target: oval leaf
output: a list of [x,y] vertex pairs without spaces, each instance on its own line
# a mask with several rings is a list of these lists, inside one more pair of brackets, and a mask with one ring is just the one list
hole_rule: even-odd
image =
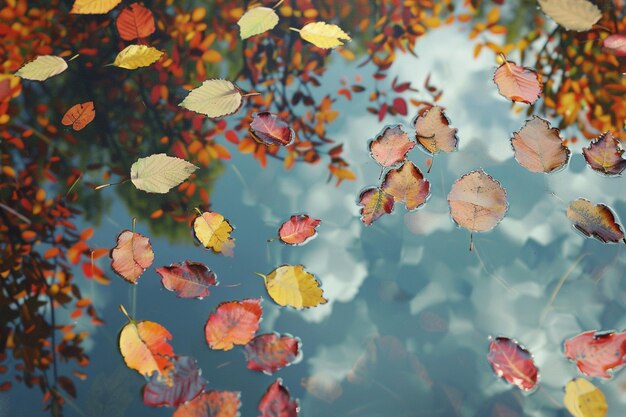
[[516,341],[512,339],[504,337],[497,337],[490,342],[487,358],[495,374],[504,379],[509,383],[516,386],[524,391],[529,391],[535,389],[538,383],[538,371],[534,363],[532,355],[522,346]]
[[240,35],[242,40],[268,31],[274,28],[279,23],[279,18],[275,11],[271,8],[265,7],[256,7],[246,11],[237,23],[240,28]]
[[623,230],[620,224],[616,222],[616,216],[608,206],[601,204],[595,205],[588,200],[584,199],[577,199],[569,204],[566,213],[567,217],[573,222],[573,226],[587,237],[593,237],[604,243],[618,243],[622,241],[626,242]]
[[307,215],[294,215],[290,217],[290,219],[282,224],[278,231],[280,242],[291,245],[303,245],[316,236],[317,232],[316,229],[321,222],[321,220],[312,218]]
[[142,67],[146,67],[156,62],[163,56],[163,52],[156,49],[156,48],[143,45],[129,45],[117,55],[112,65],[121,68],[132,70]]
[[383,167],[389,167],[397,164],[401,162],[405,159],[407,153],[415,146],[415,142],[411,141],[408,135],[402,129],[400,125],[386,127],[369,145],[370,155],[377,163]]
[[173,264],[155,269],[161,277],[161,282],[164,287],[170,291],[174,291],[179,298],[203,298],[210,294],[209,288],[218,284],[216,273],[212,272],[205,264],[189,261],[188,260],[181,263]]
[[297,417],[299,408],[297,400],[292,400],[288,391],[282,384],[282,379],[278,378],[275,382],[270,385],[260,401],[258,409],[261,413],[260,417]]
[[239,408],[241,404],[239,392],[221,391],[215,391],[211,390],[201,394],[191,401],[182,405],[174,411],[173,417],[239,417]]
[[311,274],[305,271],[303,265],[282,265],[266,276],[258,273],[264,280],[267,291],[272,300],[281,306],[289,306],[298,309],[314,307],[327,302],[323,295],[323,291],[320,287],[320,282]]
[[540,6],[543,12],[561,26],[568,30],[581,31],[586,31],[592,29],[594,24],[599,21],[602,16],[600,9],[591,2],[586,0],[538,0]]
[[608,51],[617,56],[626,56],[626,35],[620,34],[612,34],[605,38],[603,42],[603,46],[608,49]]
[[626,348],[626,332],[617,333],[613,332],[597,332],[592,330],[584,332],[564,342],[564,353],[567,358],[575,362],[580,372],[587,376],[610,379],[613,373],[619,369],[625,364]]
[[344,32],[341,28],[335,25],[322,22],[314,22],[306,25],[301,29],[299,31],[301,38],[320,48],[328,49],[343,45],[342,40],[349,41],[351,40],[350,36]]
[[442,108],[438,106],[434,106],[417,117],[414,122],[417,143],[421,145],[427,152],[434,155],[439,152],[453,152],[457,150],[458,142],[457,129],[449,127],[450,122],[446,116]]
[[245,345],[252,340],[258,328],[262,313],[261,298],[254,299],[245,299],[241,301],[231,301],[222,303],[217,307],[215,312],[210,315],[205,326],[205,338],[211,349],[228,351],[236,345]]
[[218,118],[236,113],[241,107],[243,103],[242,94],[240,89],[230,81],[219,79],[211,79],[203,82],[201,86],[195,89],[191,90],[184,100],[178,105],[184,108],[207,116],[211,118]]
[[249,131],[254,139],[265,145],[278,145],[287,146],[293,143],[295,139],[295,131],[291,128],[289,126],[287,122],[275,115],[269,112],[261,112],[255,114],[250,125]]
[[564,398],[563,402],[568,411],[575,417],[604,417],[608,411],[608,406],[604,395],[601,390],[596,387],[590,382],[582,378],[577,378],[572,380],[566,385]]
[[206,385],[206,381],[201,375],[201,371],[198,367],[194,358],[187,356],[174,356],[171,360],[173,367],[166,377],[157,374],[153,374],[149,381],[145,385],[143,391],[143,400],[146,405],[155,407],[162,406],[176,407],[193,399],[200,394]]
[[116,20],[116,26],[121,38],[127,41],[131,41],[136,39],[145,38],[155,32],[155,23],[153,14],[149,9],[138,3],[132,3],[121,11]]
[[361,220],[367,227],[375,221],[379,219],[382,215],[392,213],[394,206],[394,197],[377,187],[369,187],[362,191],[359,197],[358,205],[362,207],[361,212]]
[[15,74],[15,75],[24,79],[39,81],[44,81],[65,71],[68,67],[67,62],[61,57],[50,55],[44,55],[42,56],[37,56],[34,60],[27,63],[20,68]]
[[543,88],[540,75],[535,70],[528,68],[519,66],[510,61],[506,61],[497,68],[494,74],[494,81],[498,88],[500,94],[505,97],[514,101],[530,104],[534,103],[540,96]]
[[182,159],[168,156],[165,154],[155,154],[144,158],[140,158],[131,166],[130,179],[137,189],[152,193],[166,193],[172,188],[179,185],[191,175],[198,167]]
[[530,120],[527,120],[523,128],[518,132],[514,133],[511,142],[515,155],[515,159],[524,167],[532,172],[541,172],[548,173],[556,171],[564,167],[567,163],[570,156],[570,151],[564,144],[559,134],[559,130],[555,128],[551,128],[549,122],[537,116],[533,116]]
[[221,253],[227,256],[233,256],[234,242],[236,241],[229,235],[234,229],[230,223],[221,214],[214,212],[205,212],[194,219],[193,226],[195,236],[202,244],[205,248],[210,249],[216,253]]
[[260,371],[269,374],[273,374],[278,370],[291,364],[298,360],[300,356],[300,339],[287,335],[280,335],[276,333],[270,333],[257,336],[244,347],[244,351],[247,362],[247,368],[256,371]]
[[117,6],[122,0],[75,0],[70,13],[75,14],[103,14],[107,13]]
[[623,157],[624,150],[622,150],[617,139],[613,137],[612,132],[607,132],[601,135],[586,148],[583,148],[583,154],[588,165],[594,170],[608,176],[613,176],[620,175],[626,167],[626,161]]
[[148,238],[138,233],[135,233],[129,230],[124,230],[118,235],[116,246],[111,250],[110,255],[112,261],[111,266],[114,271],[123,278],[131,283],[136,284],[138,279],[141,275],[152,263],[154,259],[154,253]]
[[393,197],[394,203],[405,202],[407,210],[412,211],[425,204],[430,194],[430,185],[428,181],[424,179],[422,172],[412,162],[407,160],[401,167],[391,170],[387,173],[381,186],[383,192]]
[[94,120],[95,116],[95,112],[93,100],[85,103],[80,103],[73,106],[66,112],[62,119],[61,123],[66,126],[71,126],[76,131],[80,131],[86,126]]

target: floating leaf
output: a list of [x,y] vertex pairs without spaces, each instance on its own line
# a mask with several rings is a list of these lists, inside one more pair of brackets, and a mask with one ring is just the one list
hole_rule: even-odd
[[153,14],[149,9],[138,3],[132,3],[120,12],[116,20],[116,26],[121,38],[127,41],[131,41],[136,39],[145,38],[151,35],[155,30],[155,23]]
[[364,224],[369,226],[383,215],[391,213],[394,207],[394,197],[388,194],[379,188],[377,187],[369,187],[362,191],[359,197],[358,205],[362,206],[361,212],[361,220]]
[[195,89],[191,90],[184,100],[178,105],[184,108],[207,116],[211,118],[218,118],[236,113],[241,107],[243,103],[242,94],[241,90],[230,81],[219,79],[211,79],[203,82],[201,86]]
[[311,274],[305,271],[303,265],[282,265],[274,270],[268,275],[257,274],[264,279],[266,288],[272,300],[281,306],[290,306],[297,309],[313,307],[326,303],[327,301],[323,296],[323,291],[320,287],[320,282]]
[[484,232],[492,229],[503,219],[508,207],[506,193],[499,182],[481,170],[477,170],[464,175],[452,185],[448,198],[452,217],[458,225],[472,232]]
[[427,152],[434,155],[439,152],[446,152],[448,153],[456,151],[458,144],[457,129],[449,127],[450,122],[446,116],[442,108],[438,106],[434,106],[421,115],[418,115],[414,122],[416,133],[416,140]]
[[44,81],[65,71],[68,67],[67,62],[61,57],[50,55],[45,55],[41,56],[38,56],[33,60],[22,66],[15,74],[15,75],[24,79],[39,81]]
[[256,371],[260,371],[269,374],[273,374],[278,370],[289,365],[299,359],[300,353],[300,339],[287,335],[280,335],[276,333],[270,333],[257,336],[244,347],[244,351],[247,362],[247,368]]
[[152,263],[154,259],[154,253],[148,238],[138,233],[135,233],[129,230],[124,230],[118,235],[116,246],[111,250],[110,255],[112,261],[111,266],[113,270],[123,278],[131,283],[135,284],[141,275]]
[[302,379],[301,384],[307,391],[310,394],[317,398],[330,404],[337,400],[343,393],[343,388],[337,379],[329,373],[318,373]]
[[538,0],[540,6],[543,12],[561,26],[568,30],[581,31],[586,31],[592,29],[594,24],[602,17],[602,13],[598,7],[588,0]]
[[583,148],[583,154],[588,165],[594,170],[608,176],[620,175],[626,167],[626,161],[623,157],[624,150],[621,149],[618,141],[613,136],[611,132],[606,132],[601,135],[586,148]]
[[299,30],[292,28],[292,30],[298,31],[302,39],[303,39],[311,43],[320,48],[328,49],[343,45],[342,40],[349,41],[351,40],[350,36],[344,32],[341,28],[335,25],[322,22],[312,22],[314,23],[309,23]]
[[283,243],[291,245],[303,245],[316,236],[317,232],[316,229],[321,222],[321,220],[312,218],[307,215],[292,215],[290,219],[282,224],[278,232],[279,238]]
[[194,358],[187,356],[174,356],[171,360],[173,368],[166,377],[155,373],[145,385],[143,391],[143,398],[144,404],[155,407],[162,406],[178,407],[180,405],[192,400],[200,394],[206,385],[206,381],[201,375],[201,371],[198,367]]
[[250,125],[249,131],[254,139],[265,145],[278,145],[287,146],[293,143],[295,139],[295,133],[293,129],[289,127],[289,124],[285,121],[277,116],[269,112],[261,112],[255,114]]
[[156,48],[144,45],[129,45],[120,52],[117,55],[112,65],[121,68],[132,70],[142,67],[146,67],[158,61],[162,57],[163,52],[156,49]]
[[584,199],[577,199],[569,204],[566,213],[568,218],[572,221],[575,228],[588,237],[593,237],[604,243],[617,243],[621,241],[626,241],[622,227],[616,220],[616,216],[609,207],[603,204],[599,204],[595,205],[588,200]]
[[205,326],[205,338],[211,349],[228,351],[236,345],[245,345],[252,340],[258,328],[262,313],[261,302],[261,298],[245,299],[241,301],[231,301],[222,303],[217,307],[215,312],[210,315]]
[[166,193],[172,188],[179,185],[191,175],[198,167],[182,159],[168,156],[163,154],[155,154],[144,158],[140,158],[131,166],[130,179],[137,189],[148,192],[155,193]]
[[497,68],[494,74],[494,81],[498,88],[500,94],[505,97],[514,101],[530,104],[534,103],[540,96],[542,89],[542,84],[540,75],[534,70],[529,68],[519,66],[510,61],[506,61]]
[[495,374],[524,391],[529,391],[535,389],[538,383],[538,371],[534,363],[532,355],[522,346],[515,340],[504,337],[497,337],[490,342],[487,358]]
[[239,392],[223,391],[215,391],[211,390],[201,394],[188,403],[182,405],[174,411],[173,417],[239,417],[239,408],[241,404]]
[[292,400],[288,391],[282,384],[282,379],[278,378],[275,382],[270,385],[260,401],[258,409],[261,413],[260,417],[297,417],[299,408],[297,400]]
[[572,338],[565,341],[564,348],[564,353],[567,358],[575,362],[580,372],[588,376],[609,379],[612,377],[610,372],[615,372],[625,364],[626,348],[626,332],[617,333],[615,332],[597,332],[592,330],[584,332]]
[[609,50],[613,54],[617,56],[626,56],[626,35],[620,34],[613,34],[605,38],[603,42],[603,46]]
[[122,0],[75,0],[70,13],[75,14],[103,14],[107,13],[117,6]]
[[209,287],[214,286],[218,284],[216,274],[212,271],[204,264],[190,261],[187,260],[181,263],[173,264],[164,267],[156,268],[156,272],[162,277],[161,280],[163,286],[170,291],[176,292],[179,298],[203,298],[210,294]]
[[88,102],[76,104],[66,111],[62,119],[61,123],[66,126],[71,126],[76,131],[80,131],[86,126],[94,120],[95,116],[95,112],[93,100]]
[[202,244],[206,248],[210,249],[216,253],[221,253],[227,256],[233,256],[234,242],[236,241],[229,235],[234,229],[230,223],[221,214],[214,212],[205,212],[196,217],[193,223],[193,227],[195,236]]
[[570,381],[565,387],[564,404],[568,411],[575,417],[604,417],[608,411],[608,406],[604,395],[601,390],[588,381],[582,378],[577,378]]
[[272,8],[264,7],[255,7],[246,11],[237,23],[240,28],[240,34],[242,40],[268,31],[274,28],[279,23],[279,17]]
[[515,159],[524,167],[532,172],[541,172],[548,173],[553,172],[562,168],[567,164],[570,156],[570,151],[564,144],[559,134],[559,130],[555,128],[551,128],[549,122],[537,116],[533,116],[530,120],[527,120],[524,126],[519,132],[515,132],[511,141],[512,146],[515,153]]
[[402,129],[400,125],[387,127],[369,144],[370,156],[380,165],[384,167],[389,167],[397,164],[401,162],[405,159],[407,153],[415,146],[415,142],[411,141],[408,135]]
[[393,197],[395,203],[401,202],[405,202],[407,210],[414,210],[426,203],[430,193],[430,185],[428,181],[424,179],[422,172],[412,162],[407,160],[401,167],[391,170],[386,174],[381,187],[383,192]]

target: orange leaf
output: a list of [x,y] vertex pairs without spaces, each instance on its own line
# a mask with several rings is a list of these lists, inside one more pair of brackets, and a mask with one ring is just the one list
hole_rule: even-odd
[[494,74],[494,80],[501,95],[514,101],[522,102],[528,104],[532,104],[539,98],[543,88],[540,75],[535,70],[528,68],[519,66],[514,63],[506,60],[501,66],[497,68]]
[[130,6],[122,10],[118,16],[116,22],[116,26],[121,38],[128,41],[146,37],[155,32],[155,24],[153,15],[151,11],[139,3],[132,3]]
[[94,120],[95,116],[95,112],[94,103],[91,101],[80,104],[77,104],[71,107],[65,114],[62,119],[61,123],[66,126],[71,126],[76,132],[81,130]]
[[307,242],[317,234],[316,229],[321,222],[321,220],[312,218],[307,215],[293,215],[289,220],[283,223],[279,229],[279,239],[284,243],[291,245],[301,245]]
[[241,301],[231,301],[222,303],[217,307],[215,312],[210,315],[205,326],[205,338],[211,349],[222,350],[230,350],[236,345],[245,345],[252,340],[258,328],[262,313],[261,302],[261,298],[245,299]]
[[412,162],[407,160],[400,168],[390,170],[386,175],[383,182],[381,188],[383,192],[393,197],[394,203],[405,202],[407,210],[414,210],[426,203],[427,200],[430,195],[430,183],[424,179],[422,172]]
[[417,141],[425,150],[433,155],[441,151],[446,152],[453,152],[457,150],[458,140],[457,133],[457,129],[449,127],[449,121],[442,108],[438,106],[434,106],[415,119],[414,123],[416,131],[416,137]]
[[151,265],[154,259],[154,253],[148,238],[137,233],[132,232],[129,230],[124,230],[117,236],[117,244],[112,250],[110,255],[112,259],[111,265],[113,270],[123,278],[132,283],[136,283],[141,274]]
[[415,142],[411,141],[406,133],[402,129],[400,125],[391,127],[387,127],[369,144],[370,156],[383,167],[390,167],[404,160],[408,152],[415,146]]
[[512,146],[515,153],[515,159],[524,167],[533,172],[540,172],[549,173],[560,169],[565,166],[569,159],[570,153],[569,149],[565,146],[559,134],[559,130],[555,128],[550,128],[549,122],[534,115],[530,120],[527,120],[524,126],[519,132],[515,132],[511,141]]

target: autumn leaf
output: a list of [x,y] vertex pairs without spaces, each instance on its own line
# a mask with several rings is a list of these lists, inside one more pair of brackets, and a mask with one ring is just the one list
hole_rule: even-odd
[[301,356],[300,346],[301,344],[300,340],[289,335],[280,335],[277,333],[270,333],[257,336],[244,347],[244,351],[247,362],[247,368],[256,371],[272,374],[281,369],[297,361]]
[[622,34],[612,34],[605,38],[603,42],[603,45],[608,51],[617,56],[626,56],[626,35]]
[[259,274],[264,280],[267,291],[272,300],[281,306],[289,306],[298,309],[314,307],[328,302],[323,296],[323,291],[320,287],[321,283],[311,274],[305,271],[303,265],[282,265],[267,275]]
[[233,256],[233,252],[235,239],[230,237],[230,233],[234,230],[233,226],[220,214],[215,212],[205,212],[200,214],[194,219],[193,226],[195,236],[202,244],[205,248],[210,249],[216,253],[221,253],[227,256]]
[[154,253],[148,238],[138,233],[133,232],[129,230],[124,230],[118,235],[116,246],[111,250],[110,255],[112,261],[111,266],[114,271],[123,278],[131,283],[136,284],[138,279],[141,275],[152,263],[154,259]]
[[398,168],[390,170],[385,176],[381,186],[383,192],[393,197],[394,203],[405,202],[407,210],[412,211],[425,204],[430,194],[430,183],[424,179],[422,172],[412,162],[407,160],[403,165]]
[[243,96],[241,91],[236,85],[229,81],[220,79],[210,79],[203,82],[201,86],[195,89],[191,90],[179,106],[198,113],[203,114],[211,118],[218,118],[234,114],[240,109],[243,103]]
[[75,0],[70,13],[77,14],[103,14],[107,13],[117,6],[122,0]]
[[131,166],[130,179],[137,189],[152,193],[166,193],[172,188],[179,185],[191,175],[198,167],[182,159],[168,156],[163,154],[155,154],[144,158],[140,158]]
[[556,22],[567,30],[582,31],[591,30],[596,22],[602,17],[602,13],[598,7],[588,0],[538,0],[540,6],[542,11]]
[[361,212],[361,220],[367,227],[375,221],[379,219],[382,215],[392,213],[394,206],[394,197],[388,194],[378,187],[370,187],[363,190],[359,196],[358,205],[362,206]]
[[499,93],[503,96],[513,101],[522,102],[528,104],[532,104],[540,97],[543,87],[540,76],[535,70],[528,68],[519,66],[512,62],[505,60],[504,63],[497,68],[494,74],[494,81],[498,88]]
[[618,140],[614,138],[611,132],[605,132],[590,144],[587,148],[583,148],[583,154],[588,165],[595,171],[608,176],[613,176],[620,175],[626,167],[626,161],[623,157],[624,150],[620,146]]
[[132,70],[142,67],[147,67],[159,60],[163,56],[163,52],[156,49],[156,48],[145,45],[129,45],[120,52],[117,55],[112,65],[121,68]]
[[162,277],[161,280],[163,286],[170,291],[174,291],[179,298],[197,298],[202,299],[210,294],[209,287],[214,286],[218,284],[216,274],[212,271],[204,264],[190,261],[187,261],[162,267],[156,268],[156,272]]
[[62,119],[61,123],[66,126],[71,126],[76,131],[80,131],[90,123],[95,117],[95,112],[93,100],[88,102],[76,104],[66,111]]
[[247,10],[242,16],[237,23],[240,28],[240,35],[242,40],[268,31],[274,28],[279,23],[279,18],[275,11],[271,8],[265,7],[254,7],[254,8]]
[[68,64],[63,58],[52,55],[45,55],[41,56],[38,56],[33,60],[23,65],[15,74],[15,75],[24,79],[39,81],[44,81],[63,72],[68,68]]
[[343,393],[343,389],[336,377],[329,373],[321,372],[312,375],[301,380],[302,387],[306,389],[307,392],[316,398],[321,400],[329,404],[331,404],[339,398]]
[[416,139],[418,143],[429,153],[434,155],[439,152],[453,152],[457,150],[458,142],[457,129],[449,127],[450,122],[446,116],[442,108],[437,105],[425,111],[423,114],[417,116],[414,122]]
[[198,367],[194,358],[187,356],[172,356],[171,361],[173,367],[165,378],[159,374],[155,373],[145,385],[143,389],[143,401],[145,405],[156,407],[161,406],[177,407],[180,405],[192,400],[200,394],[206,385],[206,381],[201,375],[201,371]]
[[267,112],[255,113],[249,128],[249,132],[256,141],[265,145],[278,145],[287,146],[293,143],[295,139],[295,133],[293,129],[289,127],[289,124],[274,114]]
[[174,412],[173,417],[239,417],[239,408],[241,404],[239,392],[223,391],[217,391],[211,390],[202,393],[191,401],[180,406]]
[[575,417],[604,417],[608,411],[608,406],[604,395],[601,390],[588,381],[582,378],[575,378],[566,384],[563,402],[568,411]]
[[512,339],[504,337],[497,337],[490,342],[487,358],[495,374],[504,379],[509,383],[518,387],[523,391],[530,391],[536,388],[538,381],[538,371],[534,363],[532,355],[522,346],[516,341]]
[[230,350],[236,345],[245,345],[251,341],[259,327],[259,323],[262,315],[261,298],[245,299],[241,301],[230,301],[222,303],[217,307],[215,312],[210,315],[205,326],[205,337],[207,342],[211,349],[218,350]]
[[564,344],[564,353],[567,358],[575,362],[580,372],[587,376],[610,379],[613,373],[620,369],[626,363],[624,358],[626,355],[626,332],[617,333],[615,332],[597,332],[592,330],[584,332],[570,339],[567,339]]
[[401,162],[405,159],[407,153],[415,146],[415,142],[411,141],[408,135],[402,130],[401,125],[397,125],[384,128],[382,132],[369,144],[370,155],[377,163],[383,167],[389,167],[397,164]]
[[623,230],[620,224],[616,222],[616,217],[612,210],[607,206],[603,204],[599,204],[595,205],[588,200],[584,199],[577,199],[569,204],[566,213],[567,217],[572,221],[574,227],[587,237],[593,237],[604,243],[618,243],[622,241],[626,242]]
[[298,413],[298,401],[291,399],[289,392],[282,384],[282,379],[278,378],[275,382],[271,384],[259,402],[258,409],[261,413],[260,417],[297,417]]
[[511,142],[515,155],[515,159],[524,167],[532,172],[539,172],[550,173],[558,170],[564,167],[568,162],[570,155],[570,151],[564,144],[559,134],[559,130],[555,128],[551,128],[549,122],[537,116],[533,116],[530,120],[527,120],[523,128],[518,132],[514,133]]
[[320,48],[328,49],[343,45],[343,41],[350,41],[351,39],[349,35],[344,32],[341,28],[335,25],[322,22],[312,22],[314,23],[309,23],[299,30],[291,27],[290,29],[300,33],[301,38],[311,43]]
[[138,3],[132,3],[120,12],[116,20],[116,27],[121,38],[127,41],[131,41],[137,39],[145,38],[151,35],[155,30],[155,23],[153,14],[149,9]]
[[317,233],[316,229],[321,222],[321,220],[312,218],[307,215],[292,215],[290,219],[282,224],[278,232],[280,241],[286,244],[293,245],[303,245],[315,237]]

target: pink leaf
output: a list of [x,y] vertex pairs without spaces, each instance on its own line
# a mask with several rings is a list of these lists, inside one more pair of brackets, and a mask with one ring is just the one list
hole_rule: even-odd
[[303,245],[313,238],[314,238],[317,233],[316,228],[321,222],[321,220],[312,218],[307,215],[293,215],[289,220],[283,223],[279,229],[279,237],[282,242],[291,245]]
[[539,98],[543,88],[540,76],[535,70],[528,68],[519,66],[514,63],[506,60],[494,73],[494,80],[501,95],[514,101],[522,102],[528,104],[532,104]]
[[400,125],[390,127],[386,127],[369,145],[370,151],[370,156],[383,167],[389,167],[397,164],[401,162],[405,159],[407,153],[415,146],[415,142],[411,141],[408,135],[402,129]]
[[504,337],[497,337],[490,342],[487,358],[495,374],[524,391],[529,391],[534,389],[538,383],[538,371],[534,363],[532,355],[523,347],[519,343],[512,339]]
[[210,294],[209,287],[214,286],[218,284],[216,274],[203,264],[187,260],[184,262],[156,268],[156,272],[162,277],[161,280],[163,286],[170,291],[176,292],[179,298],[202,298]]
[[617,333],[615,332],[597,332],[592,330],[584,332],[572,338],[565,341],[564,350],[565,356],[571,360],[576,362],[578,368],[584,375],[608,379],[612,377],[608,370],[613,372],[625,365],[626,347],[626,332]]

